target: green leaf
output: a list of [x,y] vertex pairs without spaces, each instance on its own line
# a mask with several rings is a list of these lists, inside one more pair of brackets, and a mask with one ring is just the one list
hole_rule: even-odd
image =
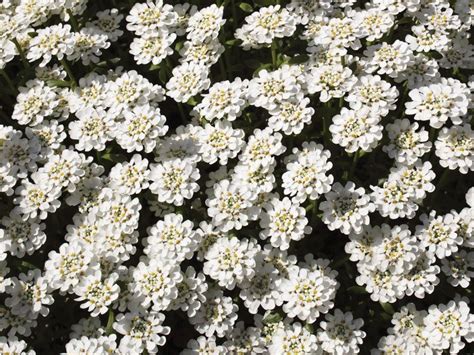
[[272,63],[261,64],[254,72],[254,75],[258,73],[258,72],[262,70],[267,69],[267,70],[272,68],[273,67]]
[[149,71],[155,71],[161,69],[161,66],[158,64],[159,65],[155,64],[151,64],[149,68]]
[[159,71],[159,78],[162,83],[166,83],[167,79],[167,71],[165,67],[166,66],[162,66]]
[[226,44],[224,45],[232,46],[236,45],[239,41],[239,39],[231,39],[233,40],[228,40],[224,42]]
[[193,107],[197,105],[198,102],[197,102],[196,98],[192,97],[186,102],[186,103],[191,106],[193,106]]
[[253,9],[251,5],[247,3],[245,3],[244,2],[239,4],[239,8],[245,12],[251,13],[252,11],[253,13]]
[[183,48],[184,42],[185,41],[181,41],[177,42],[175,46],[175,50],[178,52]]
[[284,318],[278,313],[270,313],[269,315],[265,317],[262,321],[264,324],[271,323],[273,323],[281,321]]
[[53,80],[48,80],[47,83],[48,86],[65,87],[69,87],[71,86],[71,82],[63,80],[55,80],[51,79]]
[[110,334],[109,335],[113,333],[113,325],[115,318],[114,312],[111,308],[109,311],[107,323],[105,331],[106,331],[106,334]]
[[382,302],[380,302],[381,307],[382,307],[385,312],[391,315],[395,313],[395,311],[392,305],[388,303]]

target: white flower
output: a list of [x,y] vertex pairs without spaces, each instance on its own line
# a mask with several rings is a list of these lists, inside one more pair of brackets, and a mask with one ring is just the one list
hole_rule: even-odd
[[206,294],[206,300],[194,316],[189,319],[190,323],[194,325],[195,328],[199,333],[204,334],[209,337],[215,334],[218,337],[222,337],[231,331],[234,324],[237,319],[238,306],[232,302],[232,299],[223,295],[223,293],[220,289],[210,288]]
[[[261,8],[245,18],[245,24],[235,32],[235,38],[243,40],[243,49],[257,48],[261,45],[270,45],[275,38],[291,37],[296,30],[297,19],[295,15],[286,9],[281,7],[281,5],[276,5]],[[251,41],[247,44],[246,42],[247,38]]]
[[278,271],[272,263],[257,256],[256,272],[252,279],[244,282],[239,286],[241,289],[239,296],[243,301],[245,306],[251,314],[257,314],[260,307],[261,307],[265,310],[271,310],[278,306],[282,305],[283,301],[280,288],[281,278],[278,274]]
[[382,187],[376,186],[371,186],[372,191],[371,196],[378,212],[384,217],[388,217],[392,219],[403,218],[405,217],[410,219],[414,217],[419,207],[416,198],[414,189],[408,186],[399,184],[396,180],[385,181]]
[[188,62],[192,62],[205,65],[209,67],[216,63],[221,55],[225,50],[224,46],[218,41],[220,40],[216,38],[207,42],[200,42],[186,41],[183,46],[179,52],[181,56],[179,60],[180,63]]
[[24,138],[22,132],[12,128],[14,127],[0,125],[0,139],[2,143],[0,146],[0,162],[2,166],[10,166],[10,170],[9,174],[13,175],[17,178],[26,178],[29,172],[37,171],[37,163],[40,159],[39,154],[41,148],[38,142]]
[[203,64],[192,62],[186,62],[181,64],[173,69],[171,79],[166,83],[167,95],[179,103],[188,101],[192,97],[209,88],[210,84],[209,73],[209,68]]
[[6,216],[1,219],[1,224],[4,228],[4,235],[0,240],[8,240],[10,244],[8,250],[11,255],[21,258],[25,256],[25,254],[32,255],[37,250],[41,248],[46,241],[47,237],[44,231],[46,227],[45,223],[40,223],[39,218],[30,218],[25,220],[22,216],[14,211],[11,211],[9,216]]
[[254,194],[244,185],[239,185],[229,182],[229,180],[223,180],[214,185],[213,196],[207,199],[206,202],[208,215],[212,218],[212,223],[221,230],[225,232],[234,229],[240,230],[244,226],[248,225],[249,221],[257,219],[258,208],[253,205],[255,198]]
[[101,108],[93,108],[87,107],[76,112],[75,114],[78,120],[72,121],[69,125],[69,134],[71,138],[78,141],[75,146],[77,150],[85,151],[89,151],[93,149],[100,151],[104,150],[107,142],[113,139],[114,135],[114,127],[115,123],[112,116],[103,109]]
[[199,235],[193,231],[193,223],[188,220],[184,220],[182,215],[172,213],[164,216],[163,220],[158,221],[156,224],[148,228],[148,237],[145,242],[146,247],[144,251],[147,256],[151,259],[158,257],[164,252],[168,255],[173,258],[174,262],[180,262],[186,259],[191,259],[200,242]]
[[72,243],[64,243],[59,247],[59,252],[51,251],[48,255],[48,259],[45,263],[45,275],[51,288],[58,289],[63,292],[70,290],[79,283],[81,277],[91,272],[98,267],[96,257],[91,251],[86,249],[78,242],[74,242]]
[[126,354],[142,353],[145,350],[150,353],[158,353],[158,346],[163,346],[166,341],[165,335],[169,335],[171,328],[162,325],[166,317],[161,313],[153,311],[145,312],[132,311],[124,314],[118,314],[113,325],[114,330],[123,336],[120,342],[119,347],[120,352]]
[[70,25],[59,23],[61,24],[51,26],[37,30],[37,36],[31,39],[27,54],[28,61],[32,62],[42,58],[42,62],[38,66],[43,67],[50,62],[54,55],[58,60],[62,60],[66,55],[70,55],[74,50],[74,37]]
[[204,8],[191,14],[188,20],[186,30],[188,39],[194,42],[205,42],[217,38],[221,27],[225,24],[226,20],[223,18],[224,8],[223,6],[219,7],[214,4]]
[[357,188],[353,182],[349,181],[343,187],[338,181],[333,185],[331,191],[325,193],[325,201],[321,202],[319,207],[323,212],[322,220],[328,227],[331,230],[339,229],[343,234],[361,233],[364,227],[370,224],[370,220],[369,213],[374,211],[375,207],[370,200],[370,196],[365,193],[365,189],[361,187]]
[[301,89],[294,76],[290,71],[281,69],[270,72],[264,69],[258,72],[258,76],[249,81],[248,94],[248,100],[250,104],[258,107],[262,107],[268,110],[273,110],[282,102],[289,99],[299,93]]
[[95,108],[104,108],[107,94],[107,80],[105,76],[93,72],[88,74],[79,80],[79,86],[70,92],[68,96],[68,105],[70,112],[74,113],[82,109],[82,110],[88,107]]
[[132,54],[137,64],[145,64],[152,63],[153,65],[157,65],[162,62],[162,60],[173,53],[173,49],[170,47],[176,38],[176,34],[172,33],[166,33],[158,35],[143,37],[135,37],[130,46],[130,54]]
[[359,24],[360,28],[360,32],[362,36],[366,38],[366,40],[372,42],[380,38],[391,29],[394,24],[394,16],[390,13],[385,11],[381,11],[379,8],[375,7],[364,11],[357,12],[354,16],[354,20]]
[[307,78],[308,87],[308,91],[311,95],[319,91],[320,95],[319,100],[322,102],[326,102],[333,98],[342,98],[348,91],[349,93],[358,79],[352,74],[352,70],[339,64],[334,65],[322,65],[318,67],[312,68],[310,73]]
[[0,352],[5,354],[18,355],[34,355],[37,353],[33,350],[27,350],[28,344],[23,340],[19,340],[14,336],[5,337],[0,335]]
[[447,122],[448,118],[456,125],[463,123],[461,117],[467,113],[468,103],[468,96],[458,83],[445,80],[440,83],[432,84],[411,90],[408,95],[412,100],[405,103],[406,108],[405,113],[408,115],[414,115],[414,120],[425,121],[429,121],[430,126],[436,128],[441,128]]
[[192,266],[188,266],[183,276],[183,281],[177,285],[178,291],[178,297],[174,299],[170,305],[169,309],[174,310],[180,309],[183,311],[187,312],[188,317],[194,316],[198,310],[206,300],[205,293],[208,288],[204,274],[196,272]]
[[332,134],[332,141],[336,144],[338,144],[345,148],[346,152],[353,153],[359,150],[370,152],[377,146],[382,137],[383,126],[379,124],[381,118],[375,112],[364,106],[357,110],[350,110],[344,107],[341,110],[340,114],[333,117],[329,130]]
[[12,168],[10,163],[6,163],[1,165],[0,166],[0,192],[4,193],[5,195],[9,196],[13,195],[14,191],[13,187],[17,184],[17,179]]
[[195,106],[194,110],[200,115],[206,118],[207,121],[226,119],[228,121],[233,121],[240,116],[247,103],[246,98],[246,92],[248,81],[237,78],[232,82],[226,81],[216,83],[211,86],[208,94],[204,94],[201,103]]
[[455,287],[459,286],[463,288],[469,287],[472,277],[474,277],[474,252],[469,252],[469,253],[464,250],[461,250],[448,257],[441,260],[441,269],[446,276],[448,276],[448,282]]
[[283,310],[289,317],[298,317],[299,319],[308,323],[314,323],[321,313],[327,313],[334,305],[333,301],[336,291],[336,286],[331,278],[325,275],[320,270],[311,270],[301,267],[296,267],[292,269],[288,279],[283,279],[281,285],[282,297],[284,301]]
[[64,131],[64,126],[57,123],[60,121],[52,119],[48,121],[44,121],[40,124],[34,127],[26,127],[25,131],[27,137],[31,140],[37,140],[41,147],[41,151],[40,154],[43,159],[48,159],[52,154],[56,152],[63,147],[62,142],[66,139],[67,135]]
[[334,314],[327,314],[325,317],[326,320],[320,323],[321,330],[318,330],[317,335],[318,340],[321,344],[321,348],[326,352],[330,354],[338,354],[338,355],[359,353],[359,344],[362,344],[367,333],[359,329],[363,326],[364,322],[361,318],[354,319],[352,313],[350,312],[343,313],[340,309],[335,309]]
[[271,342],[268,348],[269,354],[274,355],[295,353],[293,354],[318,354],[319,348],[316,336],[310,332],[298,322],[292,324],[276,330],[272,337]]
[[68,192],[72,192],[76,189],[76,185],[80,182],[81,178],[85,175],[85,168],[92,160],[92,158],[87,158],[76,151],[71,149],[65,149],[58,155],[55,154],[51,155],[45,165],[32,175],[32,178],[36,181],[38,181],[42,184],[51,184],[55,187],[59,187],[68,191]]
[[359,38],[361,35],[361,30],[355,20],[349,17],[345,16],[341,18],[334,17],[330,19],[327,25],[323,26],[314,41],[323,45],[333,47],[350,47],[353,49],[358,49],[361,45]]
[[72,355],[80,353],[87,354],[103,355],[107,355],[115,352],[117,347],[116,342],[116,334],[112,334],[107,336],[100,336],[96,338],[83,336],[81,338],[71,339],[65,346],[66,352],[60,354],[67,355]]
[[260,248],[255,239],[243,239],[239,241],[236,237],[230,238],[219,238],[207,251],[204,256],[206,260],[203,266],[203,272],[218,282],[221,287],[225,287],[230,290],[234,289],[235,285],[251,279],[255,275],[256,259],[257,254]]
[[129,14],[126,18],[127,24],[127,30],[134,32],[139,36],[146,36],[168,32],[170,28],[176,24],[177,18],[177,14],[173,11],[173,7],[168,4],[163,4],[163,0],[157,0],[153,1],[148,1],[145,3],[136,3],[131,9]]
[[301,240],[307,234],[311,233],[312,228],[308,224],[308,219],[305,217],[306,213],[305,209],[296,203],[293,203],[287,196],[281,200],[274,198],[264,205],[260,220],[260,227],[263,228],[259,235],[261,239],[266,240],[268,237],[272,246],[283,250],[287,250],[291,240]]
[[437,61],[426,56],[422,54],[419,54],[413,57],[413,60],[408,64],[407,69],[397,74],[399,75],[393,79],[398,83],[406,81],[408,89],[413,89],[419,87],[428,85],[439,80],[440,76],[438,69],[439,69],[439,65]]
[[17,54],[18,50],[13,42],[6,38],[2,38],[1,40],[0,38],[0,69],[4,69],[8,62],[12,61]]
[[431,347],[436,350],[441,350],[448,349],[452,353],[457,353],[466,346],[460,337],[464,337],[467,342],[472,342],[474,335],[474,315],[470,313],[470,309],[466,302],[462,301],[451,301],[447,304],[431,305],[428,310],[428,314],[424,319],[424,323],[425,327],[423,333],[426,337]]
[[184,160],[173,159],[175,160],[168,160],[158,164],[152,164],[151,167],[150,179],[152,182],[150,186],[150,191],[155,194],[156,194],[159,202],[165,202],[179,206],[183,205],[185,199],[191,199],[194,194],[199,190],[199,186],[197,182],[200,177],[199,169],[193,164]]
[[106,49],[110,47],[110,43],[108,40],[108,36],[100,31],[93,27],[84,27],[78,32],[74,32],[74,43],[73,52],[67,55],[67,59],[71,61],[76,61],[81,59],[81,63],[85,66],[94,63],[98,63],[103,49]]
[[50,294],[51,290],[44,277],[39,269],[35,269],[33,270],[29,270],[27,274],[20,273],[18,278],[13,276],[10,280],[11,284],[7,289],[7,294],[11,295],[5,301],[5,305],[8,306],[13,314],[26,317],[30,317],[36,319],[38,315],[47,316],[49,312],[48,305],[51,305],[54,301],[53,297]]
[[16,98],[17,102],[14,107],[12,115],[12,119],[16,120],[22,125],[26,125],[35,126],[41,123],[47,117],[52,115],[56,106],[59,104],[58,98],[56,92],[42,81],[36,80],[31,80],[26,83],[26,87],[19,87],[20,92]]
[[125,72],[119,76],[113,81],[107,83],[107,89],[109,92],[105,98],[105,106],[110,107],[109,112],[113,115],[119,115],[124,109],[132,109],[137,106],[149,104],[154,107],[156,103],[164,100],[164,89],[158,85],[154,85],[147,79],[133,70],[131,71]]
[[243,130],[239,129],[233,129],[231,123],[225,120],[223,121],[217,121],[214,125],[206,124],[199,137],[200,149],[199,151],[204,161],[210,164],[213,164],[218,161],[222,165],[226,165],[229,158],[230,159],[235,158],[245,143],[243,139],[245,134]]
[[[275,181],[274,170],[277,162],[273,162],[269,165],[263,166],[260,164],[254,164],[250,161],[248,164],[239,162],[235,167],[232,176],[232,183],[245,185],[256,194],[269,193],[274,189]],[[257,198],[257,203],[260,207],[261,200],[259,195]]]
[[213,336],[207,337],[203,336],[199,336],[197,339],[193,339],[189,340],[187,344],[187,348],[180,353],[183,355],[191,355],[206,354],[206,353],[218,355],[224,355],[227,353],[227,349],[221,345],[216,345],[216,338]]
[[141,205],[138,198],[132,199],[130,195],[121,194],[105,187],[101,192],[101,196],[99,196],[100,203],[98,209],[101,216],[106,224],[118,227],[117,230],[121,230],[127,233],[132,233],[138,226],[138,222],[140,215]]
[[110,42],[114,42],[118,40],[123,33],[123,32],[120,28],[120,24],[124,17],[124,15],[120,14],[118,9],[113,8],[102,11],[99,11],[95,14],[96,18],[94,21],[86,23],[86,26],[90,27],[94,27],[106,34]]
[[402,282],[401,276],[399,274],[393,273],[387,270],[385,271],[381,271],[376,268],[367,267],[366,265],[363,265],[358,268],[360,275],[356,277],[356,283],[360,286],[365,285],[366,290],[370,293],[370,299],[376,302],[378,301],[392,303],[396,302],[397,298],[401,299],[404,295],[406,287],[406,282]]
[[329,191],[333,182],[333,176],[325,174],[332,168],[333,164],[329,161],[330,153],[328,150],[323,150],[323,146],[314,142],[304,142],[302,151],[294,147],[293,154],[288,157],[285,171],[282,176],[284,191],[285,195],[291,196],[297,202],[303,203],[308,197],[312,200],[316,200],[320,195]]
[[148,104],[137,106],[132,109],[125,109],[122,113],[125,119],[115,125],[115,137],[119,145],[128,152],[135,151],[149,153],[155,148],[159,137],[165,135],[169,129],[166,124],[166,117],[162,115],[159,109],[151,106]]
[[58,199],[61,195],[61,191],[59,186],[54,185],[49,181],[42,179],[40,183],[32,183],[27,180],[23,180],[21,186],[18,187],[15,192],[17,196],[14,198],[14,202],[17,206],[14,210],[26,218],[34,218],[38,217],[43,220],[47,218],[48,213],[54,213],[59,207],[61,203]]
[[281,131],[287,135],[295,135],[299,134],[303,131],[305,124],[309,124],[315,112],[314,108],[308,107],[310,103],[310,99],[307,97],[303,97],[301,93],[295,97],[281,102],[273,109],[269,112],[271,115],[268,121],[268,127],[275,131]]
[[130,161],[123,164],[118,162],[111,170],[109,176],[109,186],[120,193],[131,195],[138,194],[149,186],[149,181],[150,170],[148,170],[148,160],[143,158],[138,154],[134,154]]
[[411,29],[414,35],[408,34],[404,40],[409,44],[411,50],[421,52],[437,51],[441,51],[447,47],[450,41],[447,35],[439,31],[430,30],[423,24],[419,25],[413,26]]
[[158,311],[167,309],[173,299],[177,298],[178,294],[177,285],[184,279],[176,263],[172,260],[172,256],[163,252],[159,257],[155,257],[139,262],[136,267],[131,267],[130,271],[133,277],[131,283],[127,286],[141,306],[148,308],[151,304],[153,310]]
[[416,234],[420,242],[420,246],[433,253],[440,259],[444,258],[457,251],[459,247],[463,242],[462,237],[457,234],[458,225],[457,223],[458,217],[450,213],[443,216],[436,216],[436,211],[431,211],[429,215],[423,214],[420,218],[422,225],[417,226]]
[[349,104],[350,108],[357,110],[364,106],[370,108],[373,113],[380,116],[386,116],[389,112],[389,110],[394,110],[396,107],[395,103],[396,103],[399,93],[396,87],[391,85],[388,81],[382,80],[380,76],[366,75],[358,78],[357,82],[349,93],[350,94],[344,98]]
[[426,197],[427,193],[431,193],[435,190],[435,186],[432,183],[436,175],[432,170],[432,164],[429,162],[424,162],[418,159],[413,165],[407,165],[397,164],[395,167],[390,169],[390,173],[388,177],[388,181],[394,182],[411,190],[416,202],[419,203]]
[[371,266],[383,272],[388,271],[395,274],[403,274],[412,270],[417,261],[419,248],[416,236],[412,235],[407,225],[404,224],[395,226],[392,228],[386,224],[382,224],[375,237],[372,244],[373,252]]
[[251,136],[249,136],[248,141],[242,152],[239,156],[240,161],[245,164],[252,164],[266,166],[271,165],[275,160],[275,156],[281,155],[286,151],[286,147],[281,143],[283,136],[277,132],[275,133],[271,128],[267,127],[262,130],[256,128]]
[[395,159],[398,163],[405,164],[414,164],[418,159],[431,150],[432,144],[429,140],[429,133],[422,127],[418,131],[419,125],[416,121],[412,125],[408,119],[396,119],[393,123],[385,125],[390,140],[389,144],[382,147],[383,151],[387,153],[389,157]]
[[406,281],[406,288],[404,292],[408,296],[414,295],[418,298],[424,298],[426,294],[430,294],[434,292],[435,286],[439,284],[440,280],[437,276],[440,271],[440,267],[434,263],[436,263],[436,258],[434,254],[428,251],[421,251],[418,256],[413,267],[411,269],[408,274],[404,275],[403,280],[404,284]]
[[113,273],[106,277],[102,280],[101,272],[97,270],[92,274],[88,275],[81,279],[79,283],[74,288],[74,292],[78,297],[75,301],[86,301],[79,306],[86,309],[90,312],[92,317],[95,317],[101,314],[107,313],[109,307],[119,296],[120,288],[116,283],[119,274]]
[[393,78],[397,77],[400,72],[404,71],[413,59],[413,54],[407,43],[396,39],[395,43],[389,44],[385,42],[368,47],[364,54],[368,58],[362,60],[366,72],[369,73],[385,74]]
[[470,171],[474,171],[474,132],[469,124],[458,126],[453,126],[449,128],[444,127],[440,132],[435,143],[435,153],[439,158],[439,164],[443,167],[452,170],[459,170],[462,174],[466,174]]

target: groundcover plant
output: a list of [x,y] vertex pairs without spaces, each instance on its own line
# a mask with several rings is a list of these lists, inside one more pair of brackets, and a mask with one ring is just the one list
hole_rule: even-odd
[[471,35],[474,13],[473,0],[294,0],[222,1],[2,0],[0,12],[0,354],[338,354],[474,354],[474,312],[472,307],[474,267],[474,135],[473,127],[474,51]]

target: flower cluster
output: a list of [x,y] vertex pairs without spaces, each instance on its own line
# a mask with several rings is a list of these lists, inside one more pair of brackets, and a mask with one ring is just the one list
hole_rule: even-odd
[[474,129],[474,46],[471,36],[474,13],[473,1],[381,0],[302,0],[242,2],[232,1],[168,3],[164,0],[96,2],[84,0],[5,0],[0,6],[0,332],[0,354],[133,354],[414,354],[469,353],[474,341],[474,314],[470,309],[474,271]]

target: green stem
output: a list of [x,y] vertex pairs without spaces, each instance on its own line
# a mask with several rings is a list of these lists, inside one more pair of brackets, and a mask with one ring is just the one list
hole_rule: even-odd
[[18,92],[16,88],[10,78],[6,72],[2,69],[0,72],[2,76],[7,83],[7,84],[12,91],[13,94],[16,94]]
[[352,178],[354,175],[355,170],[360,156],[359,151],[358,149],[356,152],[354,152],[353,158],[349,173],[348,178],[348,180],[352,179]]
[[66,71],[70,80],[71,80],[73,84],[73,88],[77,87],[77,82],[75,78],[69,65],[65,59],[61,59],[60,62]]
[[237,26],[237,15],[236,11],[235,0],[231,0],[232,13],[233,19],[233,25],[234,31],[236,30]]
[[23,65],[25,69],[30,68],[30,64],[26,58],[25,54],[21,46],[15,37],[14,39],[13,37],[12,41],[15,45],[20,55]]
[[278,65],[277,64],[277,50],[278,48],[277,41],[276,39],[272,42],[271,46],[272,64],[274,69],[277,69]]
[[186,115],[184,109],[184,108],[181,102],[177,102],[178,109],[180,114],[181,120],[183,124],[186,124],[187,120],[186,119]]
[[67,10],[68,15],[69,13],[71,25],[74,31],[77,32],[80,30],[79,27],[78,21],[77,20],[73,14],[71,10]]

